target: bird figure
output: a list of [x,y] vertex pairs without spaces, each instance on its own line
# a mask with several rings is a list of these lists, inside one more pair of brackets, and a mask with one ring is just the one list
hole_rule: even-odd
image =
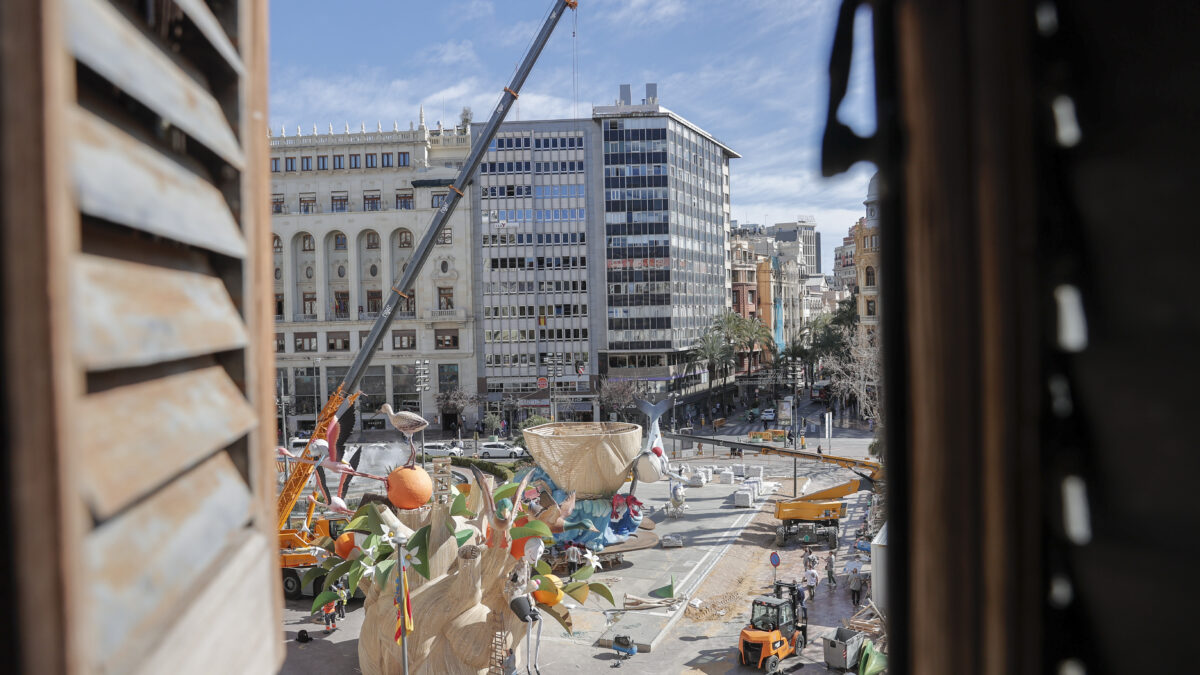
[[573,490],[561,503],[554,503],[552,499],[548,505],[534,516],[538,520],[544,522],[549,528],[552,533],[561,533],[565,531],[566,521],[574,509],[576,500],[576,494]]
[[406,411],[394,412],[389,403],[384,403],[378,411],[387,415],[392,425],[406,436],[410,447],[410,457],[404,467],[411,468],[415,463],[416,453],[412,438],[413,434],[420,432],[428,426],[429,422],[419,415]]
[[482,499],[482,513],[486,518],[490,527],[488,535],[488,546],[495,548],[508,548],[511,543],[509,532],[520,510],[521,497],[524,493],[529,480],[529,472],[524,476],[514,494],[517,498],[515,503],[504,514],[499,511],[490,487],[490,483],[479,468],[472,466],[471,470],[480,489],[480,495]]

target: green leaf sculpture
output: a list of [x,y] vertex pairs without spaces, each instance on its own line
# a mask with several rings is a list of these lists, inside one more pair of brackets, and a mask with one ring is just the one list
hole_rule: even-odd
[[534,566],[534,570],[539,574],[544,575],[549,574],[553,571],[550,565],[545,561],[540,558]]
[[337,594],[332,591],[324,591],[315,597],[310,613],[316,613],[321,607],[329,602],[337,600],[338,598]]
[[598,582],[593,582],[588,584],[591,591],[602,597],[615,607],[615,602],[611,591],[606,584]]
[[348,596],[352,598],[362,577],[367,568],[367,566],[363,564],[357,564],[352,567],[348,573]]
[[564,629],[568,635],[573,635],[573,622],[568,611],[561,603],[553,606],[548,606],[541,603],[537,603],[540,611],[553,617]]
[[582,605],[586,602],[589,592],[589,588],[587,582],[578,581],[566,584],[563,588],[564,593],[574,599]]
[[469,518],[473,518],[477,515],[470,511],[466,506],[466,501],[467,495],[464,493],[460,493],[455,497],[450,510],[450,516],[461,516]]
[[468,528],[455,532],[454,534],[458,547],[464,546],[475,534],[474,530]]
[[530,536],[536,536],[540,538],[550,538],[553,536],[548,526],[542,521],[531,519],[521,526],[513,527],[510,531],[510,537],[514,540]]
[[582,581],[591,577],[594,573],[595,569],[591,564],[583,564],[576,572],[569,577],[572,579]]
[[388,581],[388,578],[391,572],[396,565],[396,560],[391,558],[378,563],[375,567],[375,581],[381,585],[385,585]]
[[338,580],[348,572],[355,561],[351,560],[344,560],[331,569],[326,576],[322,589],[328,590],[332,584]]

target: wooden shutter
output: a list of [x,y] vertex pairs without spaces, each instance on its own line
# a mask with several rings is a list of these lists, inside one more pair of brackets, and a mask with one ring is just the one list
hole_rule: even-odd
[[266,176],[266,2],[228,0],[7,0],[0,5],[0,53],[2,190],[5,414],[12,451],[5,466],[12,544],[4,565],[20,579],[7,610],[19,618],[15,671],[34,673],[275,673],[282,660],[274,490],[270,233]]

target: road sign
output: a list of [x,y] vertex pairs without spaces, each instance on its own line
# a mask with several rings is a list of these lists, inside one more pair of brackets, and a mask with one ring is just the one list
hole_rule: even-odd
[[537,388],[544,389],[548,388],[548,379],[545,377],[539,377],[537,380]]
[[772,552],[770,555],[770,562],[774,567],[778,567],[780,563],[780,555],[776,552]]

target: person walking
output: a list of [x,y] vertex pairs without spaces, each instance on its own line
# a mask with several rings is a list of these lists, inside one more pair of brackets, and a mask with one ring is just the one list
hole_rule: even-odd
[[336,609],[337,609],[338,618],[345,618],[346,614],[345,607],[348,598],[346,589],[340,582],[334,587],[338,597]]
[[826,569],[828,584],[831,592],[836,589],[837,583],[835,574],[836,560],[836,554],[832,551],[826,561]]
[[321,607],[322,609],[325,626],[325,633],[329,633],[337,628],[336,621],[337,617],[336,600],[332,600]]
[[579,569],[581,562],[581,553],[579,547],[573,543],[568,543],[566,553],[566,558],[568,565],[568,576],[572,575]]
[[852,603],[856,608],[859,605],[861,597],[861,593],[864,583],[864,579],[858,568],[853,568],[850,573],[848,583],[850,591]]
[[819,579],[815,569],[809,568],[805,573],[806,584],[810,593],[810,598],[815,600],[815,596]]
[[813,553],[810,547],[808,551],[808,559],[806,565],[807,568],[816,571],[818,564],[818,558],[814,552]]

